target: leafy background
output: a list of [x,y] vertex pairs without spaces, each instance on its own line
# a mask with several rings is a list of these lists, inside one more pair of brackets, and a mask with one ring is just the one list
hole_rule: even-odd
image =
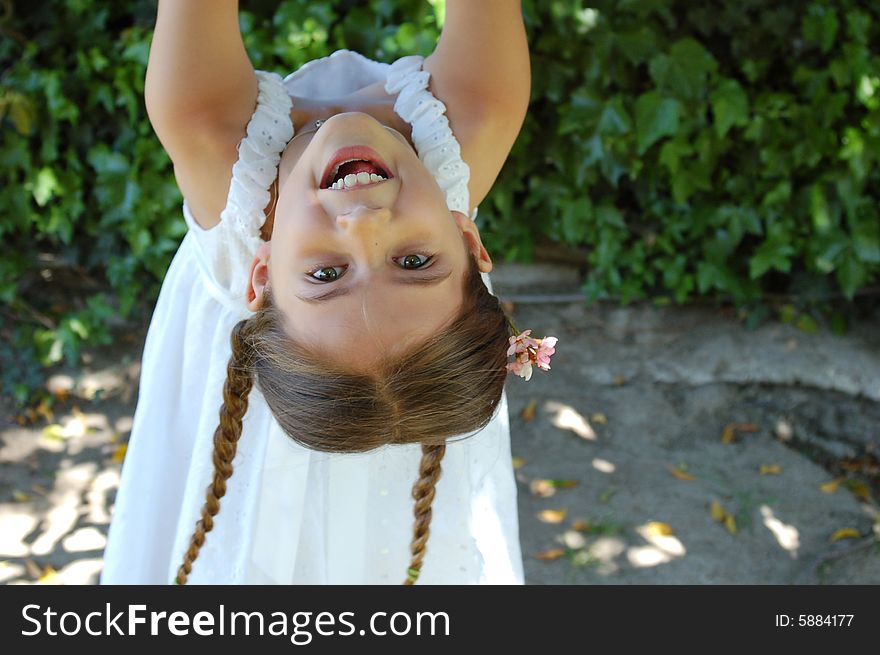
[[[522,0],[534,72],[530,112],[504,169],[481,208],[478,221],[488,249],[500,260],[529,262],[543,243],[567,247],[581,259],[586,301],[682,303],[703,299],[735,305],[751,326],[773,315],[812,331],[825,321],[840,332],[861,303],[874,301],[880,264],[880,171],[880,56],[871,44],[880,43],[880,4],[843,0],[808,2],[618,0],[597,2]],[[112,328],[150,316],[165,271],[185,231],[171,164],[152,131],[144,108],[143,87],[156,1],[68,0],[47,11],[40,3],[0,0],[0,336],[0,390],[22,404],[39,395],[46,369],[62,361],[76,366],[83,344],[109,344]],[[346,47],[387,63],[404,54],[430,54],[436,42],[444,17],[444,1],[254,0],[242,4],[240,24],[254,67],[286,74],[308,61]]]

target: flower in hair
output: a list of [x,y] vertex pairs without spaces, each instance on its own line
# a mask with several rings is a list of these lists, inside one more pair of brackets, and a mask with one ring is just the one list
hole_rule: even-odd
[[514,355],[515,361],[507,365],[507,370],[523,378],[527,381],[531,378],[533,364],[544,370],[550,370],[550,358],[555,353],[555,349],[558,339],[554,337],[545,337],[541,340],[530,338],[531,330],[526,330],[517,335],[509,337],[510,346],[507,352],[507,356]]

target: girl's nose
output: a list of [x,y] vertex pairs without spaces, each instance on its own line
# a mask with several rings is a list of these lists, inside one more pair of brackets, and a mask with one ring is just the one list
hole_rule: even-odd
[[374,230],[386,228],[391,218],[391,210],[386,207],[379,207],[375,208],[362,205],[354,208],[350,211],[338,214],[336,220],[340,228],[349,232],[354,233],[370,232]]
[[389,223],[391,219],[391,210],[384,207],[373,208],[365,206],[359,206],[348,212],[337,214],[337,223],[340,229],[348,237],[348,245],[356,256],[362,258],[368,268],[379,269],[385,260],[385,252],[379,245],[387,242],[383,232],[389,229]]

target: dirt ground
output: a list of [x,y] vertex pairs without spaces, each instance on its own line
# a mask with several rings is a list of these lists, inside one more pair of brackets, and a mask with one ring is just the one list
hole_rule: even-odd
[[[537,372],[528,383],[512,376],[508,384],[514,464],[518,481],[520,536],[528,584],[880,584],[880,338],[875,315],[838,337],[825,330],[809,334],[777,321],[749,331],[733,315],[709,306],[667,307],[639,304],[624,308],[576,302],[576,270],[556,263],[548,266],[498,266],[492,276],[496,294],[512,302],[517,326],[560,338],[550,372]],[[139,360],[147,325],[127,329],[112,346],[90,353],[80,370],[59,369],[49,382],[58,402],[28,423],[7,398],[0,398],[0,583],[90,584],[97,582],[122,461],[136,402]]]

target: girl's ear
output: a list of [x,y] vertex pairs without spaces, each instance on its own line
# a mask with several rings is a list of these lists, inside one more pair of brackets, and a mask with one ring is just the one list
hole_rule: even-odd
[[469,248],[471,256],[477,259],[479,270],[484,273],[490,273],[493,267],[492,261],[488,253],[482,243],[478,228],[475,223],[468,216],[461,212],[456,211],[452,211],[453,216],[457,224],[462,231]]
[[256,312],[262,307],[263,301],[263,293],[268,283],[269,275],[268,265],[271,251],[269,240],[261,244],[255,255],[250,268],[248,286],[246,294],[246,302],[247,306],[252,312]]

